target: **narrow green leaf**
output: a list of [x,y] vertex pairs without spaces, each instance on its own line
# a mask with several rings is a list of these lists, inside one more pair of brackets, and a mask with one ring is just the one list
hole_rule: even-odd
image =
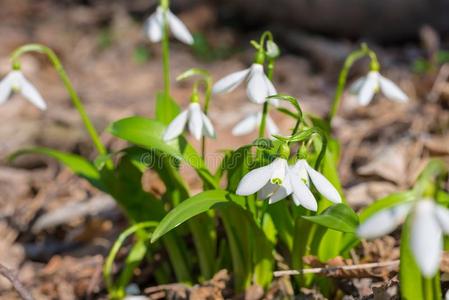
[[412,300],[419,300],[423,299],[423,283],[421,275],[410,248],[410,219],[408,219],[402,228],[401,238],[400,253],[400,287],[401,299]]
[[303,218],[314,223],[321,225],[328,228],[343,232],[347,232],[354,233],[359,225],[358,217],[352,209],[345,204],[342,203],[331,206],[325,210],[319,215],[311,216],[303,216]]
[[152,236],[151,242],[155,241],[168,232],[191,218],[212,208],[218,204],[228,203],[230,201],[229,193],[222,190],[210,190],[198,194],[189,198],[181,203],[168,213],[163,219],[155,230]]
[[103,182],[102,184],[101,180],[101,176],[99,172],[93,164],[81,156],[52,149],[47,148],[43,147],[34,147],[32,148],[22,149],[10,155],[9,158],[10,161],[14,161],[18,157],[23,155],[32,154],[39,154],[48,156],[57,160],[68,168],[74,173],[79,176],[84,178],[90,182],[99,189],[104,190]]
[[180,107],[172,97],[162,92],[158,92],[156,96],[156,119],[162,123],[166,125],[168,125],[180,112]]

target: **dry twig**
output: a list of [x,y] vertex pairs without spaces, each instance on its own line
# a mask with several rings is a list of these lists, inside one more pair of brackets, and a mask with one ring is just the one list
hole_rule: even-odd
[[0,274],[5,277],[8,281],[10,281],[14,288],[22,299],[25,300],[34,300],[34,299],[30,293],[18,279],[16,275],[9,269],[4,266],[4,265],[0,264]]
[[393,260],[395,261],[380,262],[376,263],[372,263],[353,265],[334,266],[319,268],[310,268],[299,270],[295,270],[275,271],[273,276],[278,277],[288,275],[312,274],[321,274],[325,275],[335,273],[338,271],[344,271],[361,270],[377,268],[396,268],[399,264],[399,260]]

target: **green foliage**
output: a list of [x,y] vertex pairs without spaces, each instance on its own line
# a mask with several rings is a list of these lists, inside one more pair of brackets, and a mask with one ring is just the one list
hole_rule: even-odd
[[313,223],[332,229],[342,232],[355,233],[357,228],[359,224],[358,217],[352,209],[348,205],[344,204],[335,204],[325,209],[321,214],[313,216],[303,216],[303,218]]

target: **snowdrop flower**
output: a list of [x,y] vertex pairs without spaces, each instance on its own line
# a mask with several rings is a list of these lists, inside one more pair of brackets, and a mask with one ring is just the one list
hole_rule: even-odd
[[404,203],[382,210],[371,217],[358,228],[358,236],[365,238],[375,238],[390,233],[400,224],[404,221],[409,213],[412,212],[410,236],[410,244],[412,252],[419,267],[423,275],[427,277],[433,277],[438,270],[443,248],[443,242],[442,238],[443,232],[449,235],[449,210],[442,206],[437,204],[431,199],[421,199],[414,206],[410,203]]
[[[232,134],[235,136],[239,136],[248,134],[259,127],[262,119],[262,113],[260,112],[250,114],[237,124],[232,130]],[[267,129],[269,136],[271,136],[279,133],[279,129],[275,123],[269,115],[266,115],[266,121]]]
[[274,203],[288,196],[291,192],[288,176],[289,169],[287,160],[284,158],[276,158],[273,162],[266,166],[254,169],[245,175],[241,180],[237,188],[236,194],[245,196],[253,194],[257,192],[260,199],[270,198],[269,203]]
[[269,203],[272,204],[285,198],[291,194],[296,205],[301,205],[310,210],[317,211],[317,202],[309,188],[309,177],[319,192],[332,202],[337,203],[341,203],[341,198],[337,191],[327,179],[321,174],[308,165],[307,160],[299,160],[294,166],[289,167],[286,159],[281,158],[277,158],[269,165],[253,170],[244,176],[240,182],[236,193],[239,195],[250,195],[258,192],[259,199],[265,199],[269,198]]
[[350,88],[350,92],[357,95],[359,104],[364,106],[368,105],[371,101],[375,93],[380,90],[386,97],[394,101],[403,103],[408,101],[408,97],[395,83],[381,75],[378,71],[370,71],[367,76],[361,78],[355,81]]
[[210,120],[201,110],[201,108],[198,102],[192,102],[187,109],[180,113],[168,126],[164,133],[163,137],[164,141],[168,141],[173,139],[181,135],[187,124],[187,126],[191,134],[198,140],[203,136],[207,136],[213,138],[215,137],[215,132],[212,124]]
[[311,181],[320,194],[332,202],[337,203],[341,203],[341,197],[335,188],[323,175],[311,167],[305,159],[297,161],[290,169],[289,176],[292,193],[292,198],[296,205],[301,205],[307,209],[314,211],[317,211],[317,202],[314,196],[310,190],[310,181]]
[[[278,94],[276,90],[272,83],[265,74],[263,69],[263,65],[258,63],[254,63],[250,68],[232,73],[226,76],[215,83],[212,90],[214,94],[230,92],[232,91],[244,81],[247,80],[247,94],[250,100],[253,102],[260,104],[265,102],[267,97]],[[278,102],[272,102],[274,105]]]
[[[157,42],[161,41],[163,35],[164,29],[164,8],[158,6],[156,10],[147,20],[145,24],[145,31],[149,39],[153,42]],[[192,36],[187,28],[183,22],[177,17],[167,8],[166,18],[167,17],[168,26],[171,31],[176,38],[185,44],[192,45],[194,41]]]
[[0,84],[0,105],[7,101],[12,92],[20,93],[29,101],[40,109],[45,110],[47,106],[45,102],[40,94],[34,86],[28,81],[20,70],[13,70],[4,77]]

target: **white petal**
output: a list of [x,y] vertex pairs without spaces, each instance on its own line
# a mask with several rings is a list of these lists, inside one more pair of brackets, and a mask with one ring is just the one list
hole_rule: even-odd
[[385,95],[388,98],[395,101],[403,103],[408,101],[408,96],[392,81],[380,75],[380,87],[382,91]]
[[11,72],[5,76],[0,83],[0,104],[4,103],[9,97],[11,93],[12,89],[12,85],[14,78],[14,74],[15,73]]
[[251,114],[246,117],[241,121],[235,125],[235,126],[232,130],[232,134],[235,136],[239,136],[248,134],[257,128],[258,124],[258,113],[253,113],[255,114]]
[[349,87],[349,92],[352,94],[358,94],[360,91],[363,85],[366,80],[366,77],[361,77],[351,84],[350,89]]
[[183,22],[170,11],[167,12],[168,23],[171,30],[173,34],[177,39],[186,44],[191,45],[195,42],[192,36],[187,28]]
[[169,124],[164,133],[163,137],[164,141],[168,141],[173,139],[181,135],[187,123],[188,111],[186,110],[181,113]]
[[292,193],[292,189],[289,178],[290,177],[286,176],[282,185],[279,185],[278,187],[272,195],[269,200],[269,204],[272,204],[284,199]]
[[322,174],[310,167],[306,161],[304,161],[304,165],[311,180],[318,191],[319,192],[326,198],[331,201],[335,203],[340,203],[341,201],[341,197],[337,190],[335,188]]
[[199,103],[191,103],[189,106],[189,113],[188,120],[189,118],[188,127],[190,132],[194,138],[198,140],[201,138],[203,130],[203,122],[201,109]]
[[42,110],[46,110],[47,106],[44,100],[40,94],[34,86],[21,74],[20,81],[20,91],[23,96],[33,104],[37,107]]
[[268,182],[257,192],[258,199],[262,199],[262,200],[266,199],[272,195],[278,187],[278,185],[274,184],[270,183],[272,182]]
[[384,209],[378,212],[369,218],[362,224],[358,227],[357,233],[361,238],[371,239],[375,238],[391,233],[398,225],[404,221],[411,207],[411,203],[406,203],[404,204],[400,204],[390,208]]
[[150,41],[154,42],[158,42],[161,41],[163,32],[163,19],[162,10],[159,6],[154,14],[152,14],[147,20],[145,24],[145,30],[146,34],[150,40]]
[[300,180],[299,181],[296,177],[296,181],[293,181],[293,178],[291,178],[291,182],[293,193],[293,199],[296,205],[301,205],[307,209],[314,211],[317,211],[317,202],[315,198],[307,186]]
[[272,164],[255,169],[246,174],[241,180],[237,189],[236,194],[241,195],[250,195],[255,193],[259,190],[263,188],[266,184],[270,180],[272,171]]
[[279,133],[279,130],[277,126],[270,116],[268,114],[266,120],[267,129],[268,133],[270,136],[275,135]]
[[250,71],[250,68],[243,70],[232,73],[224,77],[215,83],[212,90],[213,94],[216,94],[230,92],[236,88],[239,84],[243,82],[248,75]]
[[269,78],[266,75],[264,76],[266,84],[268,88],[268,96],[276,95],[277,93],[277,92],[273,84]]
[[360,105],[364,106],[368,105],[371,101],[374,95],[374,94],[379,87],[379,72],[375,72],[371,71],[367,76],[367,78],[364,82],[360,89],[358,96],[358,100]]
[[209,118],[203,113],[201,113],[202,117],[203,125],[203,134],[211,138],[215,138],[215,131],[213,126]]
[[271,163],[272,166],[272,170],[271,183],[276,184],[276,182],[281,182],[277,184],[280,184],[284,183],[284,181],[287,175],[288,167],[288,163],[285,159],[281,158],[277,158]]
[[411,225],[411,236],[410,240],[411,244],[411,249],[414,255],[416,261],[423,275],[427,277],[432,277],[438,270],[442,252],[442,234],[441,229],[435,217],[434,213],[435,205],[433,201],[429,200],[420,200],[416,206],[414,211],[415,211]]
[[254,64],[251,68],[251,72],[249,76],[247,88],[247,94],[250,100],[255,103],[260,104],[265,102],[266,98],[269,94],[269,88],[265,79],[265,75],[263,70],[263,66],[259,64]]
[[440,205],[436,205],[435,212],[436,217],[439,222],[440,226],[444,232],[444,233],[449,234],[449,210],[446,208]]

